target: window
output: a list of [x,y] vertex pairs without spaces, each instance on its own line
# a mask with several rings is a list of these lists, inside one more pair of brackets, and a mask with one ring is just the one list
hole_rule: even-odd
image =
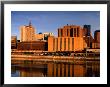
[[74,50],[74,38],[72,38],[72,50]]
[[79,37],[79,28],[77,28],[77,37]]
[[58,38],[56,38],[56,49],[58,52]]
[[70,50],[70,38],[68,38],[68,50]]
[[64,38],[64,50],[66,50],[66,38]]
[[70,31],[70,37],[73,37],[73,28],[71,28]]
[[74,37],[76,37],[76,28],[74,28]]
[[53,52],[55,49],[55,38],[53,38]]
[[62,49],[62,38],[60,38],[60,52]]

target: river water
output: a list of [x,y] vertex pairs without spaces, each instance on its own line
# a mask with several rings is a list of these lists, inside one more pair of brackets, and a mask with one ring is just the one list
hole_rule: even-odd
[[24,65],[26,64],[12,65],[11,70],[11,76],[14,77],[100,77],[100,62],[96,61],[88,61],[90,62],[86,62],[85,64],[77,64],[61,63],[51,63],[43,64],[45,63],[28,64]]

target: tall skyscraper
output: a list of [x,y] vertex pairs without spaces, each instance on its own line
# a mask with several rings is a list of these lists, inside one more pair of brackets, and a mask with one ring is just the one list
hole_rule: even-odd
[[90,36],[91,30],[91,25],[84,25],[83,28],[84,32],[83,33],[84,36]]
[[86,43],[87,43],[87,47],[90,48],[92,48],[92,42],[93,38],[91,32],[91,25],[84,25],[83,28],[83,37]]
[[30,21],[28,26],[21,26],[20,29],[20,40],[21,42],[26,41],[35,41],[35,30]]

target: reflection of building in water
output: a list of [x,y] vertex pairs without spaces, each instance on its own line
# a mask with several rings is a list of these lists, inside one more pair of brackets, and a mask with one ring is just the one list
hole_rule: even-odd
[[[100,76],[100,67],[99,63],[97,64],[92,63],[88,63],[86,66],[86,72],[85,76],[91,77],[95,77],[93,76],[98,77]],[[95,61],[95,63],[96,63],[96,62]]]
[[85,70],[86,70],[84,66],[82,65],[77,65],[69,64],[65,64],[61,63],[63,64],[48,64],[48,68],[47,75],[50,77],[74,77],[72,76],[77,77],[75,76],[80,77],[86,76],[85,75]]
[[42,77],[43,75],[43,73],[41,69],[33,70],[35,69],[30,68],[26,70],[25,68],[23,71],[23,68],[20,72],[20,77],[37,77],[35,76],[39,77]]
[[[13,77],[17,75],[17,76],[23,77],[99,77],[100,75],[100,67],[99,62],[88,62],[90,63],[86,62],[88,63],[83,65],[76,64],[72,64],[60,63],[62,64],[56,63],[50,63],[43,65],[42,69],[41,67],[34,68],[30,67],[27,68],[23,67],[22,67],[16,68],[18,67],[12,66],[11,73],[14,75],[12,75]],[[19,73],[17,72],[20,72],[18,76],[17,74]]]

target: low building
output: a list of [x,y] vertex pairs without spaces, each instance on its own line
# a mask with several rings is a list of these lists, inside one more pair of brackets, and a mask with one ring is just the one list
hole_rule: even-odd
[[49,32],[45,32],[47,33],[43,33],[35,34],[36,41],[37,40],[48,40],[49,35],[50,36],[53,36],[53,33]]
[[17,49],[17,36],[11,36],[11,49]]
[[43,32],[44,38],[44,40],[48,40],[49,35],[50,36],[53,36],[53,33],[49,32],[45,32],[44,34]]
[[48,49],[48,45],[46,41],[33,41],[29,42],[19,42],[17,45],[17,49],[20,50],[34,50],[47,51]]
[[44,34],[35,34],[36,41],[37,40],[44,40]]

